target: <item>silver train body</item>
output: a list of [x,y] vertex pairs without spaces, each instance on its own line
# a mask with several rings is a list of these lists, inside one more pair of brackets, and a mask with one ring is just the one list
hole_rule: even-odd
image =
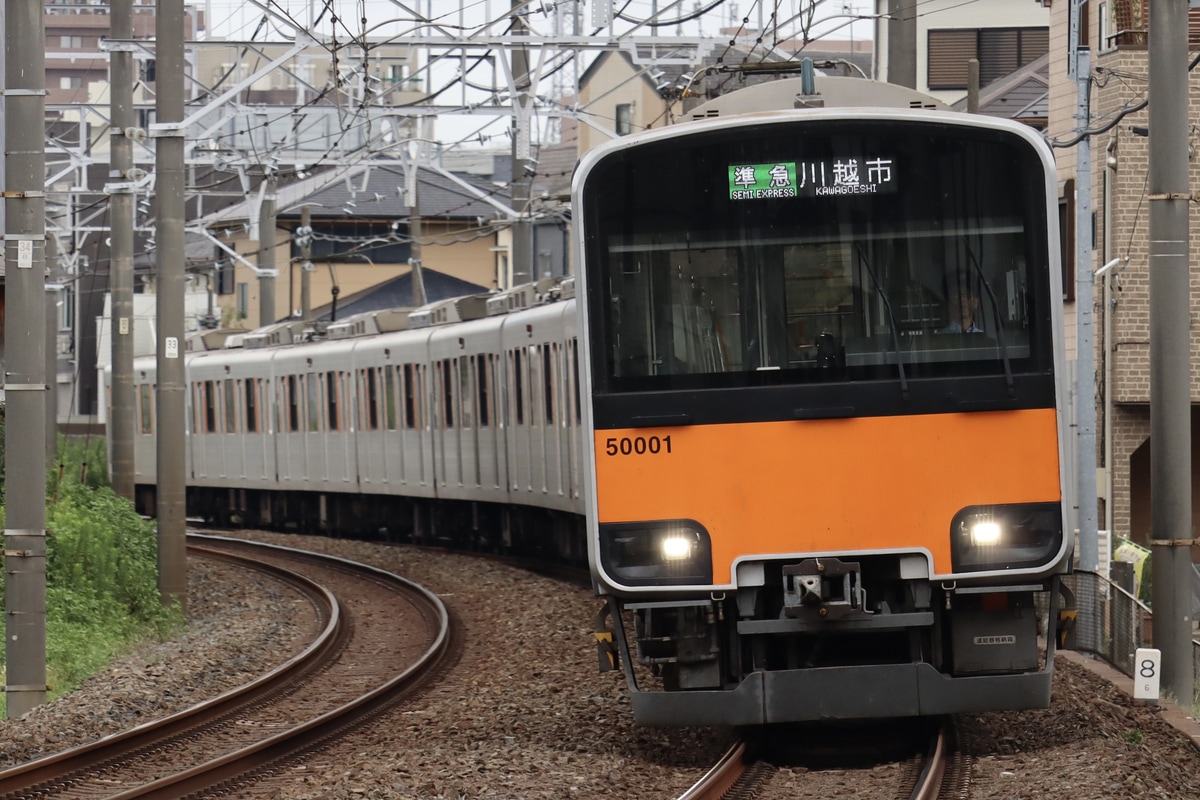
[[[548,537],[559,554],[583,564],[581,474],[575,302],[556,285],[545,302],[518,311],[419,328],[278,345],[204,350],[186,354],[186,473],[188,513],[216,522],[421,539],[474,538],[478,544],[515,545],[529,526],[557,532]],[[138,509],[153,514],[155,503],[157,434],[154,410],[155,358],[136,360],[135,478]],[[482,305],[484,297],[447,301],[446,307]]]

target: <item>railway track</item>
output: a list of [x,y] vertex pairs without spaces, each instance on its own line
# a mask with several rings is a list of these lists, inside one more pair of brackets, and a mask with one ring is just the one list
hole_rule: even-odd
[[[773,784],[783,765],[794,757],[795,751],[788,747],[781,748],[751,734],[732,743],[715,766],[677,800],[738,800],[791,796],[788,791]],[[954,755],[952,723],[945,721],[927,731],[927,740],[923,752],[908,759],[900,771],[900,782],[895,788],[895,797],[899,800],[951,800],[962,796],[966,763]],[[810,758],[815,757],[818,761],[827,760],[839,748],[854,748],[850,760],[872,762],[877,753],[885,753],[896,745],[876,742],[865,745],[865,752],[853,745],[837,744],[830,748],[799,748]],[[821,772],[808,774],[815,782]],[[820,796],[817,792],[807,796]]]
[[234,539],[191,536],[188,549],[194,555],[234,562],[288,584],[311,604],[320,620],[318,633],[307,648],[257,680],[188,709],[117,734],[0,772],[0,798],[177,798],[233,789],[279,770],[290,761],[316,750],[421,686],[434,676],[450,651],[451,637],[448,610],[432,592],[391,573],[334,557]]

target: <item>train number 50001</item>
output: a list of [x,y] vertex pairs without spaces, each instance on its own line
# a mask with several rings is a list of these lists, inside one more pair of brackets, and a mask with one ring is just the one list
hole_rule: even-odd
[[605,442],[605,453],[610,456],[622,455],[667,454],[672,453],[671,436],[662,437],[656,436],[640,437],[609,437]]

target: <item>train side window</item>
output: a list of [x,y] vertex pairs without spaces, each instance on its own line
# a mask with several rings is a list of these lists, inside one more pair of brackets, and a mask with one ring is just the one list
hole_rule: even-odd
[[441,392],[443,401],[443,428],[453,428],[455,424],[454,415],[454,396],[452,384],[454,375],[451,360],[447,359],[441,362],[440,369]]
[[259,422],[260,405],[259,400],[260,379],[249,379],[244,382],[245,416],[245,430],[249,433],[257,433],[260,427]]
[[241,380],[227,379],[223,381],[223,397],[224,433],[234,433],[238,432],[237,417],[237,390]]
[[512,367],[513,403],[513,425],[524,425],[524,374],[521,349],[511,351]]
[[474,372],[473,367],[475,356],[456,359],[456,376],[458,381],[459,417],[461,428],[471,428],[474,424],[474,412],[475,392],[472,385]]
[[340,398],[339,373],[332,371],[326,373],[325,378],[327,422],[326,430],[333,431],[340,430],[340,408],[339,404]]
[[388,364],[380,370],[383,391],[382,396],[383,410],[383,423],[387,430],[396,430],[398,426],[398,388],[397,384],[398,376],[395,366]]
[[540,356],[541,345],[530,345],[526,354],[526,373],[527,381],[526,388],[529,404],[529,423],[534,426],[540,426],[544,422],[543,415],[543,401],[540,396],[543,392],[543,385],[540,374],[543,368],[542,360]]
[[406,428],[413,429],[417,427],[416,402],[418,396],[416,382],[418,377],[416,367],[411,364],[405,364],[403,370],[403,386],[404,424]]
[[542,345],[543,365],[543,384],[545,399],[545,421],[546,425],[552,425],[555,420],[556,384],[555,379],[557,356],[557,348],[552,344]]
[[300,376],[305,385],[305,401],[308,432],[320,432],[320,419],[322,407],[320,395],[321,391],[321,384],[315,373]]
[[148,434],[153,433],[153,398],[152,387],[148,384],[142,384],[138,386],[139,394],[140,432],[144,434]]
[[297,376],[292,375],[287,377],[288,387],[288,430],[292,432],[296,432],[300,431],[300,406],[302,399],[299,390]]
[[429,373],[429,366],[422,364],[413,366],[414,383],[413,396],[414,428],[418,429],[431,430],[435,423],[434,416],[432,392],[429,387],[430,378]]
[[579,373],[578,339],[571,339],[571,345],[570,358],[571,362],[569,371],[570,375],[572,396],[573,396],[575,420],[576,424],[580,424],[582,419],[581,408]]
[[492,377],[492,353],[480,356],[475,362],[475,386],[479,393],[479,427],[484,428],[491,425],[492,421],[491,409],[487,407],[492,401],[491,381]]
[[192,385],[192,405],[193,429],[196,433],[203,433],[202,419],[203,409],[203,382],[198,382]]
[[217,423],[216,418],[217,414],[214,381],[204,381],[204,433],[213,433],[217,431]]
[[203,433],[203,428],[201,422],[202,411],[203,407],[202,402],[203,395],[202,382],[198,382],[192,385],[192,421],[194,433]]
[[366,425],[366,430],[379,430],[379,398],[377,384],[378,380],[376,368],[368,368],[362,373],[366,383],[364,394]]

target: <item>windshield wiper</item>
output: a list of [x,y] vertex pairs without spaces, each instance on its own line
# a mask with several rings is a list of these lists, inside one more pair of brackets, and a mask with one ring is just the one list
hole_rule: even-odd
[[888,295],[884,290],[863,251],[861,245],[856,245],[856,251],[860,263],[870,277],[883,304],[887,313],[896,359],[902,396],[905,401],[909,398],[908,385],[905,371],[901,356],[898,327]]
[[997,327],[997,340],[1002,358],[1008,397],[1015,397],[1014,381],[1005,341],[1003,322],[998,308],[998,304],[994,293],[983,272],[979,263],[970,247],[967,247],[967,254],[981,284],[985,290],[991,304]]

